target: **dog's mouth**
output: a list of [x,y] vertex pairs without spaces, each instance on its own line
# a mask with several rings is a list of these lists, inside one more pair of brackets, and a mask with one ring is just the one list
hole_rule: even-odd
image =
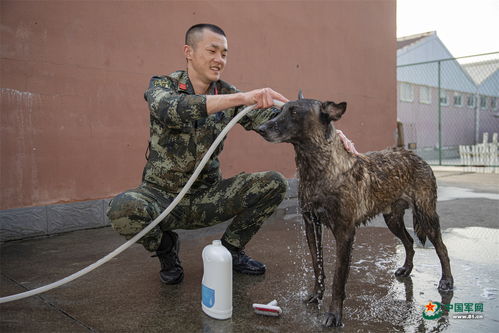
[[282,141],[281,135],[277,124],[275,121],[268,121],[262,125],[257,128],[256,130],[266,141],[277,143]]
[[265,140],[270,141],[269,138],[267,128],[264,123],[264,125],[259,126],[256,130],[256,132],[260,134]]

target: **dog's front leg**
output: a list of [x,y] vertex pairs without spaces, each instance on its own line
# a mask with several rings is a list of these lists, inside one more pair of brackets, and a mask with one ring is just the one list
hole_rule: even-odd
[[333,326],[342,326],[342,316],[343,302],[345,298],[345,289],[350,267],[351,252],[355,234],[355,226],[347,222],[343,223],[334,223],[333,233],[336,240],[337,254],[332,291],[332,298],[330,308],[330,312],[326,313],[326,317],[323,324],[328,327]]
[[305,228],[307,241],[312,259],[313,268],[314,268],[315,281],[313,293],[308,296],[305,301],[308,303],[318,303],[323,297],[325,288],[324,283],[324,278],[325,278],[323,266],[322,236],[322,227],[319,220],[311,213],[304,213],[303,215],[305,223]]

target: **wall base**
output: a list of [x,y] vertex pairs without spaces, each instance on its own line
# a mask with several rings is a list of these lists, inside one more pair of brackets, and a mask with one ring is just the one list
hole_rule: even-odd
[[[40,236],[46,236],[65,232],[107,226],[111,224],[106,215],[106,211],[111,198],[105,199],[43,206],[19,208],[15,209],[0,210],[0,241],[5,241],[22,239]],[[285,199],[297,197],[297,179],[288,179],[289,188]],[[279,207],[286,209],[286,200]]]

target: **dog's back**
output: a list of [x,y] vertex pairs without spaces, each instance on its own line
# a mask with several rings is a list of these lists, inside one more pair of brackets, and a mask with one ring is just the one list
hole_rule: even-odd
[[[399,206],[405,202],[405,208],[411,207],[414,215],[414,225],[416,232],[422,230],[420,223],[424,223],[426,228],[430,226],[425,224],[439,222],[434,219],[436,207],[437,191],[436,180],[430,166],[422,159],[412,152],[401,148],[393,148],[380,151],[369,152],[358,157],[352,168],[340,176],[331,194],[339,197],[340,207],[352,207],[347,214],[354,214],[356,225],[365,223],[380,213],[386,214],[391,213],[393,205],[398,202]],[[419,238],[424,241],[424,233],[419,233]],[[421,215],[424,210],[425,216]],[[354,202],[347,203],[346,200]]]
[[370,193],[374,196],[380,198],[386,198],[387,201],[402,197],[406,199],[418,200],[418,194],[423,194],[436,200],[436,180],[430,166],[422,159],[412,152],[401,148],[393,148],[380,151],[370,152],[364,155],[367,157],[361,160],[361,167],[367,176]]

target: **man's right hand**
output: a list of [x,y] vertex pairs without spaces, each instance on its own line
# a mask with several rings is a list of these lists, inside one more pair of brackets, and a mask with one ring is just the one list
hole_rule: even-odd
[[278,100],[284,103],[288,102],[289,100],[280,94],[269,88],[261,88],[263,89],[258,89],[247,92],[241,92],[233,94],[215,95],[206,95],[207,113],[212,114],[231,107],[243,105],[251,105],[256,104],[256,109],[261,109],[268,108],[274,105],[273,99]]
[[275,91],[270,88],[263,88],[261,89],[257,89],[247,92],[242,93],[244,101],[243,105],[251,105],[256,104],[256,108],[259,109],[264,108],[268,108],[274,105],[273,99],[278,100],[284,103],[290,101],[285,97],[279,93]]

